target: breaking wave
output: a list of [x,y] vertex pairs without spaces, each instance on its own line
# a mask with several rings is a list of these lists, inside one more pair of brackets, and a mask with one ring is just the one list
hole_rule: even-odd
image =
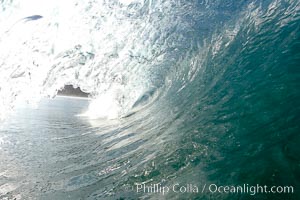
[[[46,3],[32,0],[28,2],[6,1],[2,2],[1,27],[1,57],[0,80],[1,118],[5,117],[6,113],[20,101],[34,102],[43,97],[54,97],[59,89],[68,83],[81,87],[84,91],[92,94],[93,99],[89,113],[94,117],[109,117],[114,118],[126,115],[138,101],[150,91],[159,91],[164,94],[171,88],[179,91],[207,76],[213,76],[214,81],[204,87],[211,87],[217,81],[230,66],[238,61],[238,55],[249,48],[260,49],[254,46],[255,42],[263,47],[276,42],[276,36],[287,28],[291,31],[285,36],[291,41],[282,41],[274,45],[287,45],[297,39],[297,23],[299,19],[299,1],[254,1],[246,3],[216,1],[212,3],[204,1],[184,3],[180,1],[138,1],[133,0],[111,1],[53,1]],[[232,55],[227,54],[234,45],[238,48]],[[210,71],[218,71],[214,76]],[[271,52],[270,58],[276,52]]]
[[[256,0],[246,1],[220,0],[212,1],[148,0],[92,1],[69,0],[44,2],[35,0],[21,1],[2,0],[0,8],[0,118],[5,119],[12,110],[23,102],[36,104],[43,97],[54,98],[64,85],[75,85],[90,95],[91,100],[88,110],[81,115],[95,119],[104,118],[125,120],[128,124],[140,124],[132,132],[145,131],[134,140],[143,144],[144,149],[148,149],[144,157],[156,163],[145,168],[139,168],[142,162],[136,162],[135,168],[144,172],[134,174],[133,169],[127,169],[128,177],[119,186],[149,180],[160,181],[167,178],[176,181],[177,176],[182,178],[194,172],[192,177],[227,182],[233,181],[237,182],[263,180],[274,185],[280,180],[287,180],[282,176],[289,173],[291,182],[299,185],[299,181],[296,177],[299,159],[292,155],[298,155],[299,151],[293,141],[299,140],[299,128],[300,98],[299,94],[300,32],[300,2],[296,0]],[[253,175],[254,163],[263,168],[259,174]],[[279,171],[267,171],[270,163]],[[205,175],[195,170],[196,165],[205,171]],[[273,177],[271,173],[277,174],[274,179],[261,177]]]

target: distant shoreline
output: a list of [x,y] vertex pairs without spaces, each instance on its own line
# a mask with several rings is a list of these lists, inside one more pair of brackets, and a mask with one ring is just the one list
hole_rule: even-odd
[[75,87],[72,85],[65,85],[62,89],[58,91],[57,95],[65,96],[80,97],[84,98],[88,98],[89,94],[90,93],[83,92],[80,87],[73,88]]
[[77,99],[91,100],[91,98],[89,97],[73,96],[69,95],[64,95],[58,94],[56,97],[68,98]]

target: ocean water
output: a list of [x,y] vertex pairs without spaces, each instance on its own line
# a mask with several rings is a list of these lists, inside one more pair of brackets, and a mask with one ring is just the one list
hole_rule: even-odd
[[[20,1],[2,0],[0,6],[0,193],[0,199],[89,199],[289,199],[300,199],[300,173],[300,122],[300,2],[296,0],[255,0],[239,1],[227,0],[205,1],[153,0],[88,1],[74,0],[41,2],[36,0]],[[57,96],[57,92],[66,85],[73,85],[90,94],[89,98],[69,98]],[[225,186],[248,188],[238,192],[224,192]],[[268,192],[258,191],[257,186],[267,186]],[[290,193],[280,190],[287,186],[294,189]],[[280,189],[275,193],[269,192],[272,185]]]

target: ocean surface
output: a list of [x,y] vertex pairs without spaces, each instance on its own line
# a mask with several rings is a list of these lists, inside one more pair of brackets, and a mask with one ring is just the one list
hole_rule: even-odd
[[[45,2],[34,0],[1,0],[0,8],[0,200],[43,199],[54,200],[159,199],[231,199],[300,199],[300,6],[300,0],[252,0],[238,1],[232,0],[198,1],[164,0],[87,0],[56,0]],[[83,92],[90,94],[89,98],[70,98],[56,95],[66,84],[80,87]],[[250,186],[278,187],[275,193],[254,191]],[[225,186],[249,188],[240,192],[224,192]],[[293,192],[282,191],[285,186],[293,187]]]

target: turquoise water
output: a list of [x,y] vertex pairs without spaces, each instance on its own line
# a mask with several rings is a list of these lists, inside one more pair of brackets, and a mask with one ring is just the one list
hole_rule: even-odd
[[[219,199],[300,199],[300,173],[300,129],[299,125],[300,113],[300,2],[296,0],[234,1],[144,1],[120,2],[90,1],[86,3],[76,1],[70,15],[63,9],[53,8],[55,15],[46,9],[41,12],[23,16],[26,22],[20,21],[1,33],[0,45],[8,45],[1,50],[0,77],[0,117],[5,118],[0,127],[0,199]],[[244,192],[230,193],[211,191],[214,185],[223,186],[257,186],[293,186],[293,193]],[[90,99],[54,97],[59,89],[66,84],[76,85],[92,95]],[[7,20],[16,18],[13,11],[23,7],[13,1],[4,2],[1,8],[5,16],[11,16]],[[36,109],[28,105],[18,106],[19,102],[34,102],[42,98]],[[18,36],[18,26],[24,30],[24,36]],[[158,188],[164,188],[170,190],[164,193]],[[6,25],[5,21],[2,16],[0,23]],[[9,116],[12,107],[17,107]],[[36,20],[33,14],[40,14]]]

